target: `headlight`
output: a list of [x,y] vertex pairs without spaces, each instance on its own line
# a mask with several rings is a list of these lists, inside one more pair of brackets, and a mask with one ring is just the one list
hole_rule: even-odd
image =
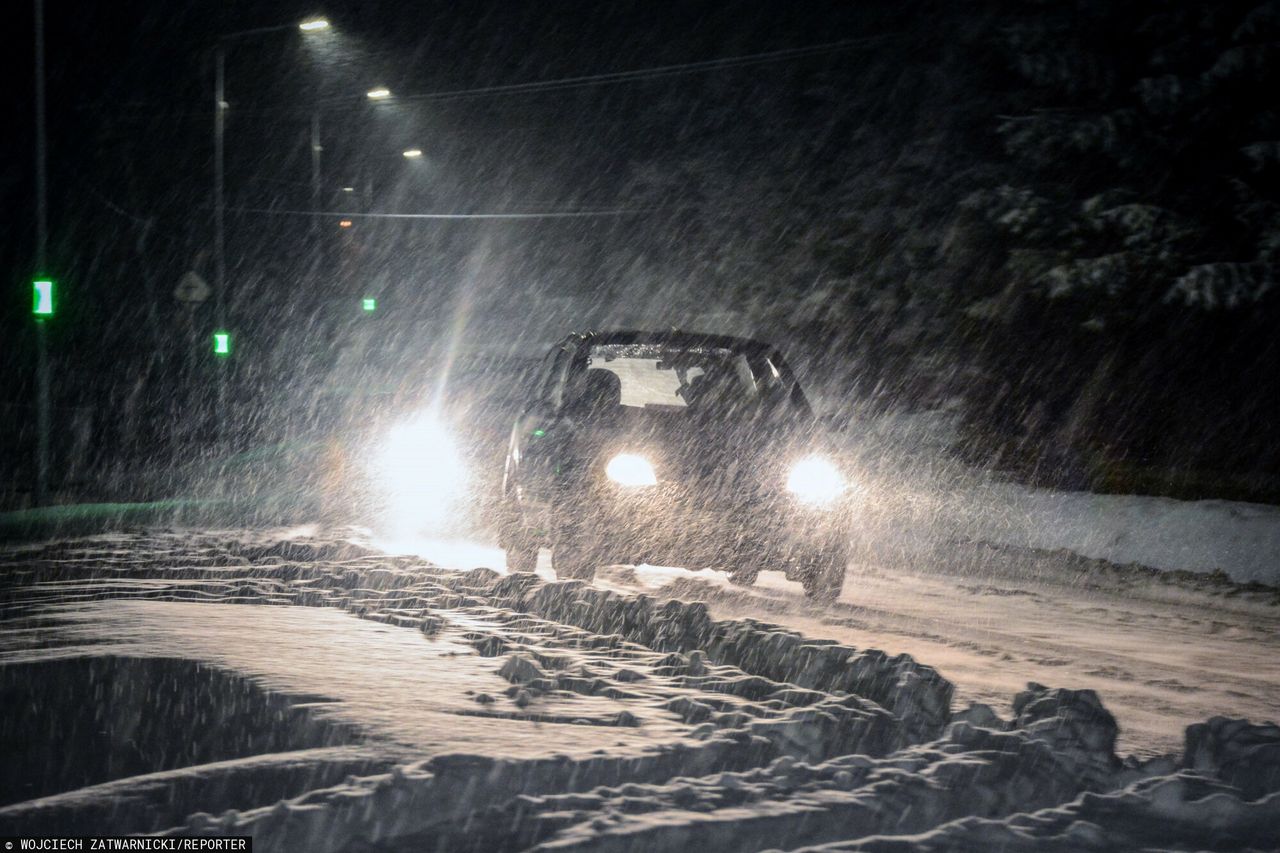
[[425,527],[438,527],[454,513],[465,489],[467,479],[465,465],[447,430],[428,412],[394,426],[374,453],[372,472],[384,497],[387,522],[399,533],[420,532]]
[[802,502],[816,506],[824,506],[833,502],[843,494],[846,484],[838,469],[829,461],[823,458],[815,456],[804,459],[793,466],[787,480],[787,489]]
[[624,453],[614,456],[606,466],[606,475],[614,482],[624,486],[648,486],[655,485],[657,481],[655,472],[650,462],[638,455]]

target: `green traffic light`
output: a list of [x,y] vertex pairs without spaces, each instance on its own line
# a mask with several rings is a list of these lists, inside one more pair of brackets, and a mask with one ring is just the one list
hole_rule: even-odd
[[215,355],[224,356],[228,356],[231,351],[231,338],[229,333],[220,331],[213,334],[213,351]]
[[377,299],[367,297],[362,299],[362,307],[365,312],[374,312],[377,307]]
[[33,280],[33,314],[41,317],[54,315],[54,281],[46,280]]

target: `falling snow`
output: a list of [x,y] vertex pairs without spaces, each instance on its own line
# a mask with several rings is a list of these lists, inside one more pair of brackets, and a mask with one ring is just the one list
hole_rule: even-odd
[[[37,0],[5,30],[18,69],[4,89],[0,341],[0,834],[250,835],[260,851],[1280,850],[1280,356],[1280,112],[1280,13],[1275,0],[1186,3],[667,3],[657,0],[424,3],[329,1],[326,9],[196,0],[86,5]],[[555,354],[590,330],[663,337],[656,350],[597,349],[596,378],[623,384],[613,413],[574,403]],[[720,336],[705,364],[668,345],[685,333]],[[601,484],[651,498],[591,514]],[[519,467],[544,449],[551,505]]]

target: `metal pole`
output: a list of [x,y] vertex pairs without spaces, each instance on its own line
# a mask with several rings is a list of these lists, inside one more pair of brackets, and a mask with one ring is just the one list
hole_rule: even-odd
[[314,242],[319,231],[319,214],[321,203],[321,165],[322,147],[320,139],[320,114],[318,109],[314,109],[311,118],[311,144],[312,158],[311,191],[312,196],[311,203],[312,212],[310,234]]
[[226,283],[225,248],[224,167],[225,107],[225,49],[220,42],[215,48],[214,138],[214,202],[215,312],[217,322],[221,324],[224,320],[224,294]]
[[[240,31],[222,35],[215,44],[214,126],[214,191],[215,319],[221,329],[227,329],[227,311],[234,303],[228,288],[225,252],[225,114],[227,107],[225,100],[225,78],[226,44],[228,40],[293,29],[295,25],[281,25]],[[216,420],[219,439],[225,437],[226,404],[228,397],[227,374],[232,359],[219,359],[217,382]],[[314,182],[318,187],[319,155],[318,150],[313,156],[313,170]],[[318,144],[318,113],[313,119],[313,146]]]
[[[225,313],[228,300],[226,294],[225,230],[224,172],[225,142],[225,48],[220,41],[215,49],[214,138],[214,150],[215,171],[214,182],[215,240],[214,252],[215,258],[215,321],[219,329],[226,329],[226,318]],[[224,438],[224,413],[226,398],[226,381],[224,365],[215,365],[217,370],[215,412],[218,439]]]
[[[43,0],[34,0],[35,36],[36,188],[36,268],[40,275],[46,274],[48,232],[47,227],[47,155],[45,89],[44,25]],[[48,498],[50,459],[51,399],[47,336],[45,318],[37,318],[36,338],[37,352],[37,472],[34,497],[36,505],[44,505]]]

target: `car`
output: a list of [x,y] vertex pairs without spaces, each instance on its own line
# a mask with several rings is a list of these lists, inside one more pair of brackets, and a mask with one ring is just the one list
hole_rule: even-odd
[[515,418],[505,458],[497,533],[511,571],[533,571],[540,548],[549,548],[557,578],[591,580],[601,565],[650,563],[727,571],[735,584],[752,584],[761,570],[782,570],[814,599],[834,599],[841,593],[850,550],[850,483],[790,367],[775,346],[745,338],[672,331],[621,330],[572,334],[553,346],[529,384],[527,401]]

